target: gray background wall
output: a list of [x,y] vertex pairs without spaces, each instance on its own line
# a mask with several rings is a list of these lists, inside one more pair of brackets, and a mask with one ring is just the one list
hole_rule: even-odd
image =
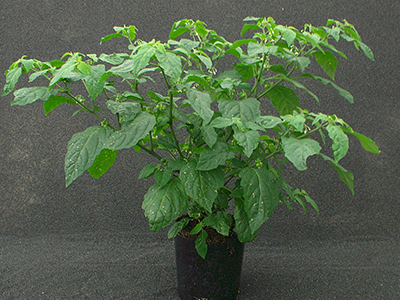
[[[379,155],[364,152],[355,139],[350,139],[351,148],[347,157],[341,163],[355,175],[355,197],[340,181],[331,167],[318,159],[310,159],[308,171],[300,173],[289,169],[291,185],[305,188],[319,204],[320,214],[303,214],[300,206],[289,212],[285,207],[279,207],[249,249],[249,264],[256,268],[263,251],[283,245],[321,243],[328,246],[336,241],[363,241],[370,247],[384,251],[399,251],[377,242],[384,240],[399,243],[399,195],[400,88],[400,72],[398,19],[400,15],[400,2],[392,0],[276,1],[210,1],[132,1],[117,1],[2,0],[0,7],[0,69],[2,73],[16,60],[23,55],[45,61],[57,59],[66,52],[99,53],[124,52],[126,44],[121,40],[99,44],[100,38],[113,32],[112,27],[133,24],[139,28],[138,37],[144,40],[156,39],[166,41],[173,22],[185,18],[199,19],[229,40],[238,39],[245,16],[272,16],[277,23],[299,27],[306,23],[324,26],[328,18],[346,20],[355,25],[364,41],[374,51],[376,62],[371,62],[349,44],[341,44],[349,60],[340,59],[335,82],[355,95],[355,104],[351,105],[338,97],[335,90],[315,85],[315,91],[321,99],[321,105],[310,104],[313,110],[336,114],[344,119],[356,130],[372,138],[383,152]],[[66,189],[64,183],[64,158],[67,143],[73,133],[81,131],[88,125],[96,125],[96,120],[81,115],[71,118],[74,108],[58,108],[45,117],[40,103],[21,108],[10,106],[12,95],[0,99],[0,241],[3,240],[3,258],[9,258],[8,276],[16,276],[11,267],[12,251],[22,251],[17,245],[20,238],[32,245],[51,247],[41,239],[51,236],[97,236],[108,243],[123,233],[134,234],[138,241],[124,235],[132,244],[140,244],[149,254],[154,245],[168,245],[167,251],[172,251],[171,241],[166,241],[166,231],[151,234],[141,209],[143,196],[152,182],[137,180],[138,173],[145,164],[152,161],[150,157],[139,156],[132,151],[121,151],[113,168],[98,181],[85,174]],[[385,253],[388,267],[399,267],[398,252]],[[251,285],[244,293],[250,299],[260,299],[255,296],[259,287]],[[9,290],[7,295],[22,291],[26,287],[21,284]],[[6,77],[0,76],[0,87],[4,85]],[[245,276],[254,277],[254,273],[245,270]],[[155,293],[137,299],[152,299]],[[313,293],[304,289],[305,299]],[[149,257],[158,257],[156,252]],[[26,262],[21,258],[16,263]]]

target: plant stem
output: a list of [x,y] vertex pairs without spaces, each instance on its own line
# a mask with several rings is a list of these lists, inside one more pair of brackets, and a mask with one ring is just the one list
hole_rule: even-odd
[[164,159],[153,150],[146,148],[145,146],[138,143],[137,146],[139,147],[149,154],[161,161]]

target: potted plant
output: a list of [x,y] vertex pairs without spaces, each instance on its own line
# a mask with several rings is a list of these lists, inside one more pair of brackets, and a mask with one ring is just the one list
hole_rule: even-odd
[[[319,97],[306,87],[307,81],[314,80],[337,90],[339,96],[353,104],[353,96],[333,82],[339,57],[347,57],[331,43],[344,39],[363,51],[369,59],[374,60],[373,53],[362,41],[354,26],[345,21],[328,20],[327,25],[318,27],[307,24],[301,30],[288,26],[277,25],[273,19],[248,17],[238,40],[231,42],[206,27],[204,22],[185,19],[174,23],[167,42],[137,40],[135,26],[114,27],[115,33],[103,38],[101,42],[123,37],[129,41],[129,53],[98,54],[66,53],[60,59],[47,62],[23,57],[11,65],[6,72],[6,82],[2,96],[6,96],[13,91],[21,75],[28,73],[30,83],[41,77],[49,81],[44,85],[23,87],[14,91],[14,98],[11,104],[23,106],[42,99],[46,115],[61,105],[74,105],[78,109],[73,115],[82,112],[89,113],[97,124],[73,135],[68,144],[65,159],[66,187],[86,171],[97,179],[113,165],[119,150],[133,148],[133,155],[152,155],[158,164],[148,164],[140,171],[139,178],[154,177],[155,182],[145,195],[142,207],[152,230],[157,231],[171,225],[167,236],[175,238],[178,275],[178,291],[182,299],[204,298],[219,299],[237,299],[243,244],[254,240],[261,225],[266,222],[278,203],[283,203],[292,209],[292,202],[298,203],[306,210],[306,202],[318,211],[317,205],[303,189],[290,187],[281,164],[290,163],[299,171],[305,171],[307,158],[314,155],[323,159],[336,170],[340,178],[353,193],[353,175],[339,164],[349,149],[348,135],[355,135],[364,149],[373,153],[380,153],[372,140],[354,130],[338,116],[309,111],[300,107],[300,101],[294,89],[302,90],[319,103]],[[218,71],[218,63],[227,56],[235,61],[228,70]],[[316,76],[309,66],[313,62],[320,66],[328,77]],[[220,266],[221,261],[228,263],[227,267]],[[87,95],[82,95],[80,89],[84,89]]]

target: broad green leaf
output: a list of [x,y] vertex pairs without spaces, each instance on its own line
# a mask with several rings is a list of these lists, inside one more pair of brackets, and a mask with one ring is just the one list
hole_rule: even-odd
[[56,70],[54,73],[53,77],[50,82],[49,85],[50,87],[57,83],[57,82],[63,78],[64,78],[69,74],[74,71],[78,62],[75,60],[76,56],[72,57],[65,63],[65,64],[61,66],[61,68]]
[[77,63],[77,69],[83,74],[87,74],[85,75],[91,74],[91,69],[89,65],[84,62],[83,63],[82,61]]
[[34,102],[39,99],[46,101],[50,96],[51,95],[47,87],[31,87],[27,88],[22,88],[14,92],[14,99],[11,103],[11,105],[16,105],[23,106]]
[[259,54],[270,54],[274,55],[276,54],[278,50],[278,46],[266,46],[261,44],[255,43],[250,42],[248,45],[248,50],[247,48],[248,54],[251,57],[255,56]]
[[172,238],[176,236],[179,232],[180,231],[186,227],[190,220],[189,218],[184,218],[174,223],[171,227],[168,232],[168,238]]
[[21,67],[17,67],[15,68],[7,71],[6,74],[6,85],[5,83],[3,94],[2,92],[1,96],[5,96],[7,95],[14,90],[15,86],[18,81],[18,80],[22,73],[22,69]]
[[231,118],[227,118],[217,117],[210,123],[210,126],[216,128],[221,128],[228,127],[234,124],[234,123]]
[[252,235],[259,229],[262,224],[266,222],[278,203],[280,198],[280,190],[275,182],[275,176],[264,166],[259,168],[246,167],[239,175],[241,179],[241,185],[244,189],[244,209],[249,219],[249,224]]
[[273,116],[260,116],[256,121],[257,123],[261,125],[266,129],[270,129],[275,127],[275,126],[284,122],[281,118]]
[[370,153],[380,154],[380,151],[378,147],[375,143],[374,141],[364,135],[361,134],[353,131],[353,130],[349,128],[341,127],[344,132],[354,135],[358,139],[361,144],[362,147],[367,151],[372,152]]
[[156,184],[149,188],[148,192],[145,194],[142,206],[145,212],[145,216],[149,219],[150,226],[151,231],[158,231],[172,223],[176,219],[184,214],[188,208],[189,204],[189,198],[185,192],[181,182],[177,177],[173,177],[167,184],[161,187]]
[[306,120],[304,116],[304,115],[294,112],[294,114],[292,115],[288,115],[282,116],[282,120],[283,119],[296,129],[299,132],[303,133],[304,129],[304,125]]
[[239,130],[235,130],[234,136],[233,136],[236,141],[237,139],[238,144],[244,148],[244,154],[249,158],[255,149],[258,147],[260,135],[259,134],[256,130],[249,130],[244,132]]
[[152,176],[157,169],[157,167],[151,164],[147,164],[140,172],[138,178],[140,179],[144,179],[149,177]]
[[200,129],[202,133],[202,136],[204,140],[209,147],[214,147],[212,146],[216,143],[218,135],[213,127],[208,125],[209,126],[202,126]]
[[326,128],[327,131],[329,136],[332,140],[332,148],[334,155],[335,161],[337,162],[346,155],[347,152],[349,147],[349,141],[347,135],[345,134],[340,126],[328,125]]
[[129,122],[123,123],[121,130],[115,132],[108,138],[106,148],[113,150],[116,150],[133,147],[149,133],[153,129],[156,122],[155,117],[145,112],[140,112],[134,120]]
[[216,231],[222,235],[227,236],[229,235],[230,228],[232,224],[232,219],[230,215],[226,212],[222,210],[219,214],[215,215],[211,215],[204,218],[202,222],[206,226],[210,226],[216,230]]
[[245,82],[250,79],[254,76],[254,66],[246,64],[239,63],[235,63],[234,66],[234,70],[238,72],[242,77],[244,82]]
[[246,98],[242,100],[235,100],[221,99],[219,102],[219,109],[222,114],[222,117],[227,118],[239,118],[244,123],[254,121],[261,115],[260,110],[260,103],[257,99],[253,98]]
[[188,100],[192,107],[200,116],[204,121],[204,124],[208,124],[210,121],[212,117],[214,112],[212,111],[210,106],[212,101],[211,100],[210,95],[206,92],[202,92],[197,90],[191,89],[190,88],[187,92]]
[[275,107],[278,111],[280,115],[290,114],[299,107],[300,104],[297,96],[293,90],[282,85],[277,85],[271,90],[266,94],[271,101],[271,102]]
[[105,81],[99,81],[102,75],[106,73],[105,66],[103,65],[97,65],[90,67],[91,72],[87,75],[82,77],[85,83],[85,86],[92,100],[96,99],[100,94],[103,90],[105,83]]
[[213,203],[218,194],[218,189],[223,186],[224,182],[224,173],[221,168],[217,168],[209,171],[202,171],[196,170],[196,163],[194,160],[190,160],[186,166],[181,169],[179,177],[184,187],[187,194],[197,203],[207,210],[207,211],[212,212]]
[[280,25],[276,26],[276,28],[282,33],[283,39],[287,42],[288,46],[291,46],[296,38],[296,32],[284,26]]
[[107,55],[103,53],[103,54],[100,55],[99,59],[110,64],[115,65],[121,64],[124,60],[123,56],[125,56],[128,54],[120,54],[114,53],[110,55]]
[[206,242],[208,235],[206,231],[204,230],[202,230],[195,242],[195,247],[199,255],[204,259],[205,259],[208,249],[207,243]]
[[328,76],[334,80],[336,67],[337,67],[338,61],[331,51],[327,50],[323,51],[325,52],[319,51],[317,51],[313,53],[318,63],[322,68]]
[[119,33],[113,33],[115,34],[111,34],[105,37],[102,37],[101,40],[100,44],[101,44],[106,41],[108,41],[114,38],[121,38],[123,35]]
[[241,36],[242,38],[244,34],[249,30],[257,30],[261,28],[256,24],[244,24],[244,25],[241,31]]
[[68,97],[64,96],[56,96],[52,95],[43,103],[43,107],[45,111],[45,115],[46,115],[55,108],[64,103],[69,103],[67,104],[75,105],[76,103],[75,101]]
[[282,136],[282,146],[285,153],[286,158],[293,163],[293,164],[300,172],[307,169],[306,165],[306,161],[308,157],[313,155],[318,154],[321,148],[318,142],[314,140],[306,138],[304,139],[298,139],[291,137],[287,138]]
[[354,184],[353,182],[354,178],[353,174],[345,169],[334,160],[327,156],[321,153],[318,155],[320,156],[325,160],[331,163],[331,164],[335,169],[336,170],[341,181],[346,184],[351,191],[354,196]]
[[239,199],[235,199],[235,208],[234,215],[235,223],[235,227],[233,230],[237,234],[239,241],[243,243],[247,243],[252,241],[256,238],[258,234],[258,230],[256,230],[253,234],[251,231],[249,223],[249,219],[245,211],[244,207],[244,203],[243,199],[237,198]]
[[104,144],[109,134],[109,130],[101,126],[88,127],[84,132],[74,134],[70,141],[68,142],[67,151],[65,158],[65,165],[66,185],[67,187],[86,170],[91,166],[92,166],[95,159],[105,147]]
[[212,61],[205,53],[203,54],[198,53],[197,55],[196,55],[199,60],[205,65],[207,69],[211,69],[212,67]]
[[180,77],[182,73],[182,67],[181,60],[179,56],[173,53],[169,52],[165,52],[165,53],[160,52],[156,54],[156,56],[159,62],[160,67],[164,70],[165,74],[170,77],[172,82],[176,83]]
[[169,170],[165,169],[158,169],[157,171],[156,169],[154,176],[155,174],[155,180],[158,186],[162,187],[163,186],[168,183],[173,173]]
[[180,27],[176,29],[173,28],[170,33],[169,38],[171,40],[173,40],[179,36],[185,33],[186,32],[190,32],[190,30],[186,27]]
[[141,108],[140,103],[134,102],[119,102],[111,100],[110,100],[105,103],[110,111],[115,114],[119,113],[119,119],[121,123],[132,121],[137,115],[140,111]]
[[208,147],[200,153],[199,161],[197,165],[196,169],[200,171],[206,171],[216,169],[220,165],[224,165],[226,160],[230,159],[234,157],[234,153],[230,151],[229,145],[224,142],[217,141],[212,148]]
[[169,169],[174,172],[174,171],[178,171],[182,169],[186,164],[185,160],[180,156],[175,160],[170,160],[168,163],[168,169]]
[[121,73],[128,73],[132,72],[134,78],[137,78],[139,76],[139,72],[147,66],[149,62],[151,57],[155,54],[156,49],[150,44],[146,44],[140,48],[136,54],[130,59],[125,60],[122,64],[111,68],[109,72],[115,73],[117,75],[121,75]]
[[93,164],[89,169],[88,167],[88,171],[92,177],[96,178],[100,178],[103,174],[107,172],[110,167],[114,164],[117,154],[118,151],[111,150],[107,149],[103,149],[100,153],[95,159]]
[[39,71],[32,73],[29,77],[29,82],[31,82],[35,80],[37,78],[41,76],[46,74],[46,73],[50,71],[50,69],[46,69],[46,70]]

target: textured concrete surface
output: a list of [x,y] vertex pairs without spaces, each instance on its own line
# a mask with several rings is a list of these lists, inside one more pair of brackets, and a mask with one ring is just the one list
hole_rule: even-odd
[[[351,151],[341,163],[355,175],[355,197],[342,184],[331,167],[319,159],[308,159],[308,171],[300,173],[289,168],[287,177],[292,186],[304,187],[319,204],[320,214],[304,214],[298,206],[291,212],[280,206],[261,231],[257,240],[246,248],[240,299],[398,299],[400,294],[400,219],[399,196],[400,87],[400,62],[398,55],[400,1],[315,0],[233,1],[224,0],[186,1],[121,1],[2,0],[0,9],[0,73],[23,55],[44,60],[53,60],[70,51],[99,54],[125,51],[126,45],[121,39],[99,45],[100,38],[111,33],[113,25],[134,24],[139,28],[138,37],[144,40],[157,39],[166,41],[173,22],[185,18],[200,19],[229,40],[238,39],[245,16],[273,16],[278,23],[299,27],[306,23],[323,26],[328,18],[345,19],[356,26],[365,43],[374,51],[376,62],[371,62],[350,45],[342,44],[349,60],[341,59],[336,75],[336,83],[349,91],[355,96],[355,105],[350,105],[338,97],[335,90],[316,85],[312,87],[321,99],[319,106],[303,98],[310,110],[334,113],[346,120],[352,127],[376,141],[382,151],[382,155],[374,155],[363,151],[355,139],[350,139]],[[177,299],[173,245],[166,237],[166,231],[152,234],[143,215],[141,201],[151,182],[137,180],[138,172],[152,159],[121,150],[113,168],[98,181],[85,174],[66,189],[64,184],[63,163],[67,143],[72,135],[97,121],[83,116],[70,117],[74,108],[56,109],[45,117],[40,102],[23,108],[10,106],[12,95],[0,99],[0,299]],[[0,87],[4,85],[5,77],[0,75]]]

